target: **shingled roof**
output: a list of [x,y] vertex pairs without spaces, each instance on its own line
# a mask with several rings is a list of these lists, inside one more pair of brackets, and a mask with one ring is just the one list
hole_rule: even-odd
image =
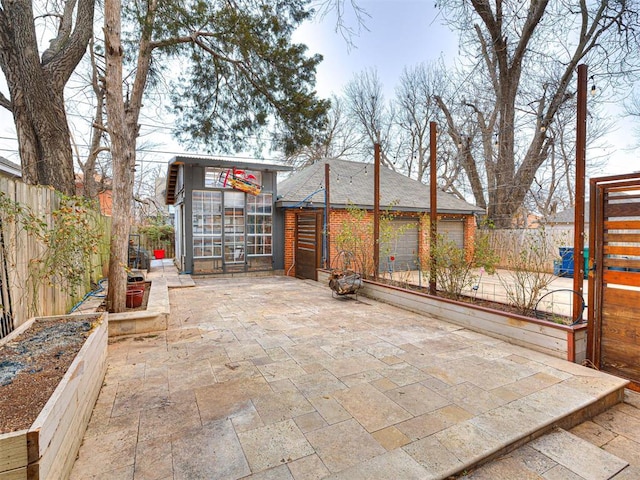
[[0,156],[0,172],[8,175],[14,177],[21,177],[22,175],[21,170],[21,166],[13,162],[12,162],[5,158]]
[[[371,207],[374,203],[374,165],[335,159],[324,159],[293,173],[290,177],[278,183],[278,206],[291,207],[310,200],[317,204],[324,204],[324,178],[325,164],[330,164],[330,201],[333,208],[343,208],[351,204],[361,208]],[[392,207],[396,211],[429,211],[430,203],[430,187],[382,166],[380,170],[380,208]],[[463,214],[484,213],[482,209],[445,192],[437,191],[438,213]]]

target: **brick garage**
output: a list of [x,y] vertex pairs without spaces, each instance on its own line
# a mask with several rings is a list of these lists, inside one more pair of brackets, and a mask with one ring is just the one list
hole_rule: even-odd
[[[315,268],[327,266],[326,258],[335,259],[338,252],[335,238],[344,223],[354,221],[347,208],[354,207],[367,212],[360,222],[373,224],[373,165],[326,158],[293,174],[278,185],[279,196],[275,207],[283,213],[285,237],[284,268],[286,274],[306,278],[315,278],[315,272],[310,268],[306,271],[300,268],[300,256],[309,254],[312,247],[316,249]],[[404,235],[408,244],[402,246],[403,253],[399,253],[394,261],[395,268],[416,268],[415,260],[428,254],[429,232],[429,187],[423,184],[383,167],[380,174],[380,205],[383,212],[391,212],[394,223],[398,226],[415,222],[416,226],[405,227],[405,232],[413,228],[417,231]],[[472,248],[476,227],[475,215],[484,211],[449,194],[438,192],[438,230],[466,249]],[[325,220],[325,164],[329,165],[329,189],[331,208]],[[325,222],[329,225],[330,239],[328,252],[325,243],[326,239],[323,233]],[[381,252],[380,259],[380,270],[387,268],[388,257]],[[401,248],[389,246],[390,255],[395,255]],[[315,214],[317,221],[315,229],[313,219]],[[416,257],[412,265],[410,257]]]

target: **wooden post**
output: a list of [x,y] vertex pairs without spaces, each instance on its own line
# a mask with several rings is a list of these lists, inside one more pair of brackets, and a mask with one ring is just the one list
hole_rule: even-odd
[[432,121],[430,124],[430,210],[429,214],[430,218],[430,268],[429,293],[435,295],[437,290],[436,279],[436,274],[435,255],[434,248],[437,242],[437,180],[436,147],[436,136],[437,130],[436,123]]
[[380,144],[379,141],[374,144],[374,218],[374,253],[373,251],[374,259],[374,278],[378,277],[379,266],[380,262],[379,254],[380,248],[379,242],[380,232],[380,227],[379,223],[380,219],[380,154]]
[[330,260],[330,191],[330,166],[327,160],[325,164],[325,209],[324,216],[325,214],[324,225],[325,251],[325,263],[324,268],[329,269],[331,265]]
[[[574,261],[573,290],[583,295],[584,270],[584,224],[585,190],[585,168],[586,146],[587,100],[587,67],[584,63],[578,66],[577,107],[576,148],[576,170],[574,236],[574,252],[573,257]],[[572,318],[576,319],[582,315],[582,304],[574,298]]]

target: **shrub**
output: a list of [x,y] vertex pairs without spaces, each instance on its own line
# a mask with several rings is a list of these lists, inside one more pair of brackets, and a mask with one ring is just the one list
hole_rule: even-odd
[[434,266],[437,287],[447,295],[453,298],[460,298],[464,289],[476,284],[479,277],[473,270],[477,268],[482,268],[489,274],[495,273],[495,269],[498,262],[498,257],[490,246],[488,236],[477,232],[472,251],[469,255],[463,248],[458,247],[454,241],[438,233],[436,239],[436,244],[431,246],[431,252],[423,264],[427,266],[424,275],[427,282],[430,278],[431,267]]
[[497,276],[505,290],[510,303],[525,314],[531,311],[538,299],[542,296],[543,292],[555,278],[553,274],[548,272],[546,266],[557,257],[554,251],[553,241],[552,243],[544,227],[537,230],[523,231],[513,235],[509,241],[513,243],[509,250],[515,253],[506,258],[506,267],[510,273]]

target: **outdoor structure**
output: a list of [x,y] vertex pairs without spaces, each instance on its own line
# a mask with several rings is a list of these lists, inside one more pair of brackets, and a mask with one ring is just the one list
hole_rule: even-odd
[[[279,194],[276,206],[283,214],[285,226],[285,256],[284,267],[287,274],[303,278],[316,279],[316,268],[331,267],[331,259],[336,259],[339,249],[334,240],[344,221],[351,221],[348,210],[350,206],[367,211],[363,222],[373,223],[374,187],[374,165],[334,159],[324,159],[294,173],[278,185]],[[414,270],[418,268],[418,261],[428,252],[430,191],[428,186],[382,166],[380,170],[380,211],[392,213],[392,229],[398,232],[391,244],[381,245],[380,270]],[[444,192],[437,192],[438,232],[453,240],[460,248],[471,248],[476,226],[475,214],[481,214],[483,210]],[[328,163],[330,171],[329,185],[330,211],[325,213],[325,170]],[[329,226],[329,250],[326,244],[325,223]]]
[[176,263],[180,272],[195,274],[215,274],[257,271],[277,271],[283,269],[283,258],[284,228],[282,220],[275,212],[274,204],[277,193],[277,173],[291,168],[272,164],[225,160],[210,157],[178,156],[169,161],[166,192],[166,205],[175,205]]
[[21,166],[5,158],[0,156],[0,175],[6,176],[10,178],[21,178],[22,174],[21,171]]

